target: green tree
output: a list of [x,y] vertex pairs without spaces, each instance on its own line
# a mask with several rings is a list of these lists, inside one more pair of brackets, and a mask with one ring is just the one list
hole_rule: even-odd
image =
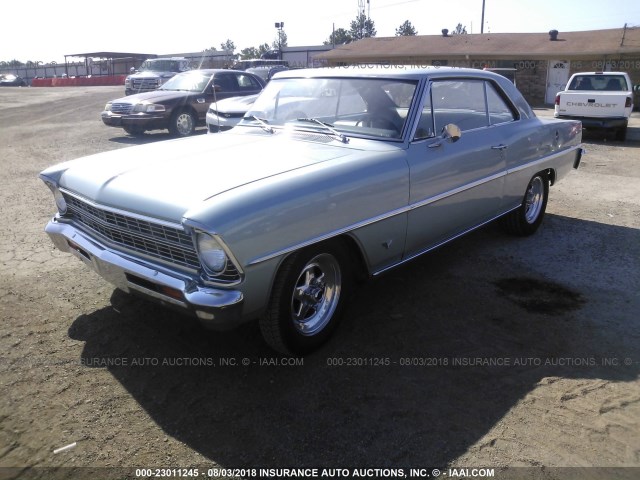
[[256,47],[249,47],[245,48],[240,51],[240,59],[243,60],[259,58],[265,53],[271,50],[271,48],[268,43],[264,43]]
[[278,31],[275,39],[272,44],[272,49],[277,50],[288,46],[288,40],[286,32],[282,29],[278,29]]
[[343,28],[338,28],[330,35],[328,39],[323,42],[324,45],[336,45],[347,44],[351,42],[352,38],[347,30]]
[[363,13],[362,13],[357,16],[355,20],[351,22],[349,34],[354,41],[369,37],[376,37],[376,30],[374,24],[374,22]]
[[14,59],[8,62],[8,64],[9,67],[21,67],[25,65],[17,59]]
[[240,51],[240,58],[243,60],[251,59],[255,58],[259,58],[258,49],[255,47],[247,47],[249,48],[245,48]]
[[395,31],[395,35],[398,36],[414,36],[418,33],[414,27],[409,20],[406,20],[405,22],[398,27]]
[[259,45],[257,49],[257,54],[258,52],[257,58],[259,58],[264,54],[271,50],[271,48],[268,43],[264,43],[260,45]]
[[462,26],[461,22],[460,24],[459,22],[456,27],[452,33],[452,35],[463,34],[467,34],[466,26]]
[[226,41],[220,44],[222,50],[230,52],[232,54],[234,54],[236,49],[235,43],[232,40],[228,39]]

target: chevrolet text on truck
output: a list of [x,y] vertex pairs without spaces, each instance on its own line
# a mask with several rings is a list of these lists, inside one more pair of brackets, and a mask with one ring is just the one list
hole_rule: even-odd
[[632,84],[628,74],[621,72],[581,72],[573,75],[570,79],[565,90],[560,92],[556,95],[554,116],[560,118],[581,120],[584,128],[606,129],[615,130],[617,140],[625,141],[628,121],[633,109],[633,97]]

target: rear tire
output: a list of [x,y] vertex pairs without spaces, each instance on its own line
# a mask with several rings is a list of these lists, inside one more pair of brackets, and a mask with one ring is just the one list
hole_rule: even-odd
[[627,126],[626,126],[619,128],[616,132],[616,140],[619,141],[623,142],[626,140],[627,132]]
[[503,219],[503,224],[509,233],[520,236],[529,236],[536,232],[542,222],[546,209],[549,192],[549,182],[546,175],[542,173],[538,173],[532,178],[527,187],[521,206],[508,214]]
[[260,328],[265,341],[275,350],[288,356],[300,356],[314,351],[329,339],[336,327],[352,285],[352,270],[347,250],[344,244],[338,241],[330,241],[308,247],[292,254],[282,264],[274,282],[271,299],[267,310],[260,320]]

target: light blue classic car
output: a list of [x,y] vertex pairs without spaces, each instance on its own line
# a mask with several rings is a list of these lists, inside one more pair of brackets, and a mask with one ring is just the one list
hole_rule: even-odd
[[581,163],[581,122],[538,118],[511,82],[494,73],[471,69],[358,67],[284,71],[273,78],[237,127],[225,133],[163,142],[103,153],[48,168],[39,175],[53,192],[58,211],[45,230],[59,249],[73,254],[121,290],[140,294],[197,317],[209,328],[226,328],[257,318],[265,339],[273,348],[287,355],[302,355],[315,349],[331,336],[356,279],[381,274],[501,216],[506,229],[521,236],[534,233],[543,219],[550,187]]

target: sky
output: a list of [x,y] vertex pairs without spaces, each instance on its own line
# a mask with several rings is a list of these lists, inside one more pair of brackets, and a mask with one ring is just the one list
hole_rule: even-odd
[[[64,62],[64,55],[101,51],[160,54],[199,52],[211,47],[221,50],[220,44],[230,38],[236,46],[236,54],[244,48],[272,42],[278,37],[274,22],[283,22],[289,46],[321,45],[330,35],[334,27],[349,29],[351,21],[357,17],[359,4],[363,3],[375,25],[377,37],[394,36],[396,29],[407,19],[421,35],[437,35],[445,28],[453,31],[458,23],[466,27],[467,33],[480,33],[483,0],[368,0],[267,0],[193,0],[189,2],[145,2],[133,0],[28,0],[4,1],[0,9],[3,19],[1,28],[3,40],[0,45],[0,61],[17,60],[21,61]],[[553,28],[562,32],[616,28],[640,26],[640,2],[636,0],[485,0],[485,33],[547,32]]]

